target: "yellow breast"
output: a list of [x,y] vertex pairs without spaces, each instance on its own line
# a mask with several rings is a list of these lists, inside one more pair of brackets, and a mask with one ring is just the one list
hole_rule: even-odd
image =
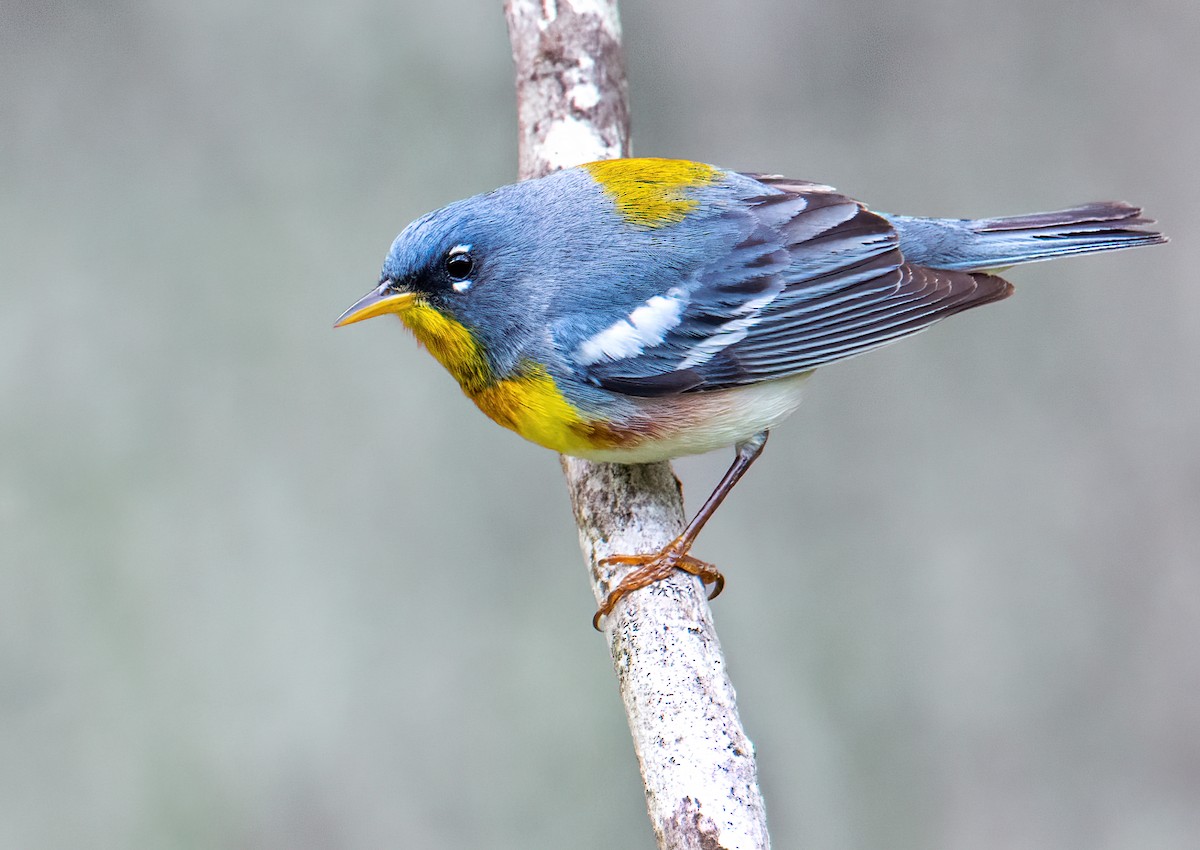
[[580,454],[603,448],[611,448],[633,438],[634,434],[622,434],[597,420],[587,419],[564,397],[551,376],[541,366],[531,366],[514,377],[496,382],[472,397],[477,406],[494,421],[513,430],[528,440],[561,453]]
[[531,364],[520,369],[510,377],[499,379],[493,374],[479,344],[465,326],[424,303],[417,301],[398,314],[416,338],[449,371],[464,391],[487,416],[499,424],[544,447],[563,453],[573,454],[617,446],[633,436],[620,434],[598,420],[586,418],[564,397],[553,379],[543,367]]

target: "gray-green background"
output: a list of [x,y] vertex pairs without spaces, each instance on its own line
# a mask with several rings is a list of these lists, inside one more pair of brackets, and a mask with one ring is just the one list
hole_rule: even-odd
[[[331,331],[332,319],[373,283],[392,236],[418,213],[514,178],[515,134],[507,39],[498,2],[139,2],[52,4],[8,0],[0,11],[0,847],[8,848],[652,848],[606,647],[587,624],[593,607],[555,457],[488,423],[394,321]],[[1015,270],[1016,297],[819,375],[807,400],[703,537],[697,553],[722,565],[731,582],[715,611],[747,728],[756,743],[777,848],[1046,848],[1184,850],[1200,842],[1200,253],[1199,6],[1193,1],[671,2],[624,4],[636,150],[826,181],[885,210],[934,215],[1012,214],[1114,196],[1145,204],[1175,240],[1165,247]],[[693,506],[729,460],[722,454],[678,464]]]

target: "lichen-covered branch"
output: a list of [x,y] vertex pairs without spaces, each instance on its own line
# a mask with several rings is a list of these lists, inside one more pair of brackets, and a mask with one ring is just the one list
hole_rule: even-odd
[[[606,632],[645,785],[650,817],[660,848],[674,850],[764,850],[769,842],[752,747],[740,724],[733,691],[700,580],[681,573],[628,596],[606,621]],[[505,6],[515,62],[518,100],[520,177],[526,179],[588,161],[629,154],[628,101],[616,0],[508,0]],[[598,562],[609,554],[657,552],[683,529],[684,519],[680,487],[667,463],[632,466],[593,463],[563,456],[562,465],[598,603],[619,580],[621,568],[604,568]]]

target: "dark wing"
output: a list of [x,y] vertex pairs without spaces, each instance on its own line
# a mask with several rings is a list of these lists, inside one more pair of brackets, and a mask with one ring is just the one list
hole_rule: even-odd
[[786,377],[856,355],[914,333],[955,312],[1008,296],[1012,289],[1006,281],[991,275],[937,270],[906,264],[898,247],[898,235],[888,220],[824,186],[781,178],[750,175],[778,191],[747,198],[722,213],[726,227],[736,225],[742,239],[716,261],[700,269],[661,300],[676,299],[656,319],[672,322],[635,350],[614,349],[604,354],[593,347],[586,356],[577,356],[575,366],[592,383],[613,391],[642,397],[719,389]]

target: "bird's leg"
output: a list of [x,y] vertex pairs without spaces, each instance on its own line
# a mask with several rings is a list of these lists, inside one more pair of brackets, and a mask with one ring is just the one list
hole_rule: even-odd
[[622,565],[635,566],[608,595],[594,615],[593,626],[599,631],[601,619],[611,613],[620,599],[635,590],[640,589],[667,577],[676,569],[698,576],[706,584],[713,584],[714,588],[709,597],[714,599],[724,588],[724,578],[715,566],[692,557],[689,552],[697,536],[728,494],[762,452],[769,433],[765,430],[736,446],[735,459],[713,491],[680,535],[656,554],[606,556],[599,562],[603,566]]

